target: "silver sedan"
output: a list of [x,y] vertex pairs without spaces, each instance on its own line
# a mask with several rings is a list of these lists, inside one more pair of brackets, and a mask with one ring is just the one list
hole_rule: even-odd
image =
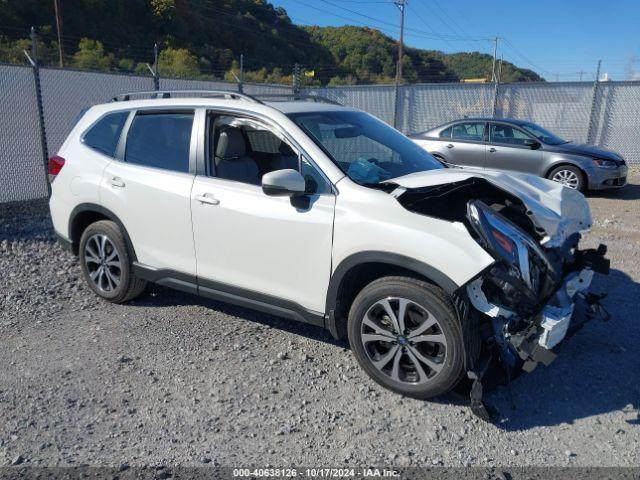
[[624,160],[619,154],[592,146],[575,144],[564,140],[534,123],[522,120],[486,118],[476,118],[453,121],[422,133],[409,136],[417,143],[445,164],[457,166],[518,172],[533,174],[559,182],[569,187],[583,191],[604,189],[624,186],[627,181],[627,166]]

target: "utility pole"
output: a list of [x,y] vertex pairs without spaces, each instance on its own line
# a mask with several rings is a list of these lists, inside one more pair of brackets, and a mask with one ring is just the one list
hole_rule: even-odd
[[491,81],[493,82],[497,82],[496,70],[497,54],[498,45],[499,37],[496,36],[494,39],[494,49],[492,67],[492,76]]
[[397,127],[398,115],[399,94],[399,90],[403,75],[403,54],[404,32],[404,23],[406,0],[395,0],[394,2],[400,12],[400,31],[398,47],[398,57],[396,70],[395,87],[395,98],[394,121],[394,127]]
[[62,29],[62,20],[61,11],[60,7],[59,0],[54,0],[54,8],[56,25],[57,33],[58,49],[59,57],[59,65],[62,69],[64,66],[64,51]]
[[394,2],[400,11],[400,33],[398,47],[398,57],[396,79],[396,85],[398,85],[402,82],[403,72],[403,54],[404,32],[404,28],[405,6],[406,0],[397,0]]

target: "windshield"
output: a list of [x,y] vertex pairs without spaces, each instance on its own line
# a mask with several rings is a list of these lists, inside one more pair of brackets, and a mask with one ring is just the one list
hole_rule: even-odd
[[546,130],[538,125],[531,123],[523,123],[519,125],[525,130],[534,136],[539,140],[544,143],[550,145],[557,145],[561,144],[568,143],[567,141]]
[[436,159],[405,136],[374,117],[363,112],[346,110],[333,112],[314,112],[290,114],[289,117],[308,134],[311,139],[333,160],[350,179],[362,185],[373,186],[383,181],[417,172],[444,168]]

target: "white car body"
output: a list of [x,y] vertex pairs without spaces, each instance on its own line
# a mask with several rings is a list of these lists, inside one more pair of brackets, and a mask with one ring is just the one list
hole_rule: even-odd
[[[277,107],[250,103],[250,113],[269,122],[275,128],[291,137],[304,153],[314,161],[340,193],[322,196],[307,218],[293,221],[297,215],[286,198],[270,198],[263,194],[259,186],[126,164],[108,157],[83,144],[81,137],[85,130],[103,115],[114,111],[152,108],[189,107],[202,110],[209,108],[246,113],[237,100],[211,99],[168,99],[163,100],[144,100],[105,104],[92,107],[72,131],[58,152],[59,156],[67,159],[64,169],[52,184],[51,211],[56,233],[69,241],[69,221],[74,208],[83,203],[97,204],[114,213],[126,228],[140,263],[159,270],[166,269],[202,277],[297,302],[306,309],[324,314],[330,277],[337,266],[350,255],[365,251],[388,252],[416,259],[444,272],[458,287],[464,284],[493,261],[461,225],[425,216],[418,216],[404,209],[388,194],[361,186],[350,180],[285,114],[299,109],[328,110],[337,108],[332,105],[301,103],[282,104]],[[220,200],[220,208],[214,209],[195,200],[195,196],[211,192]],[[220,229],[230,233],[232,241],[215,242]],[[125,188],[113,186],[114,178],[127,183]],[[442,170],[446,175],[455,176],[458,172]],[[266,248],[273,254],[266,257],[262,254]],[[259,272],[268,272],[268,277],[261,276]]]
[[[77,252],[79,233],[78,215],[89,212],[118,222],[135,254],[134,268],[144,278],[179,289],[232,302],[327,327],[339,336],[337,305],[343,280],[352,268],[364,262],[386,264],[416,272],[451,294],[462,290],[497,260],[460,221],[411,211],[398,201],[407,191],[480,179],[521,200],[534,224],[544,235],[541,247],[560,247],[571,235],[590,227],[591,220],[587,203],[581,194],[550,181],[527,175],[509,175],[498,172],[445,169],[420,172],[389,180],[392,192],[361,185],[350,179],[318,144],[288,116],[299,112],[357,111],[340,106],[305,102],[282,102],[265,104],[242,98],[178,98],[120,101],[92,107],[84,114],[57,153],[67,161],[53,183],[50,205],[54,229],[62,242]],[[186,110],[195,112],[190,142],[191,162],[199,162],[203,154],[208,111],[250,117],[290,144],[298,156],[309,160],[330,187],[326,193],[311,195],[309,208],[295,208],[288,197],[266,195],[260,186],[219,178],[192,170],[187,173],[140,166],[101,153],[85,144],[82,136],[107,113],[118,112]],[[476,299],[473,304],[479,311],[496,311]]]

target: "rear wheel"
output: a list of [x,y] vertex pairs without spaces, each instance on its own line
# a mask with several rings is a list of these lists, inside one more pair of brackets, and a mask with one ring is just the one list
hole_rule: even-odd
[[349,341],[358,361],[364,370],[380,385],[407,396],[424,399],[443,394],[453,389],[462,377],[463,369],[463,337],[457,314],[448,296],[439,288],[422,281],[405,277],[385,277],[371,283],[360,292],[354,301],[349,314],[348,325]]
[[575,190],[584,191],[585,187],[585,181],[583,172],[579,168],[568,165],[564,165],[554,169],[549,173],[548,178],[564,185]]
[[128,250],[122,233],[117,225],[113,221],[102,220],[89,225],[82,234],[79,247],[79,254],[81,266],[85,280],[93,291],[102,298],[113,303],[121,303],[132,299],[141,294],[146,286],[146,282],[138,278],[132,273],[131,262],[131,256]]

